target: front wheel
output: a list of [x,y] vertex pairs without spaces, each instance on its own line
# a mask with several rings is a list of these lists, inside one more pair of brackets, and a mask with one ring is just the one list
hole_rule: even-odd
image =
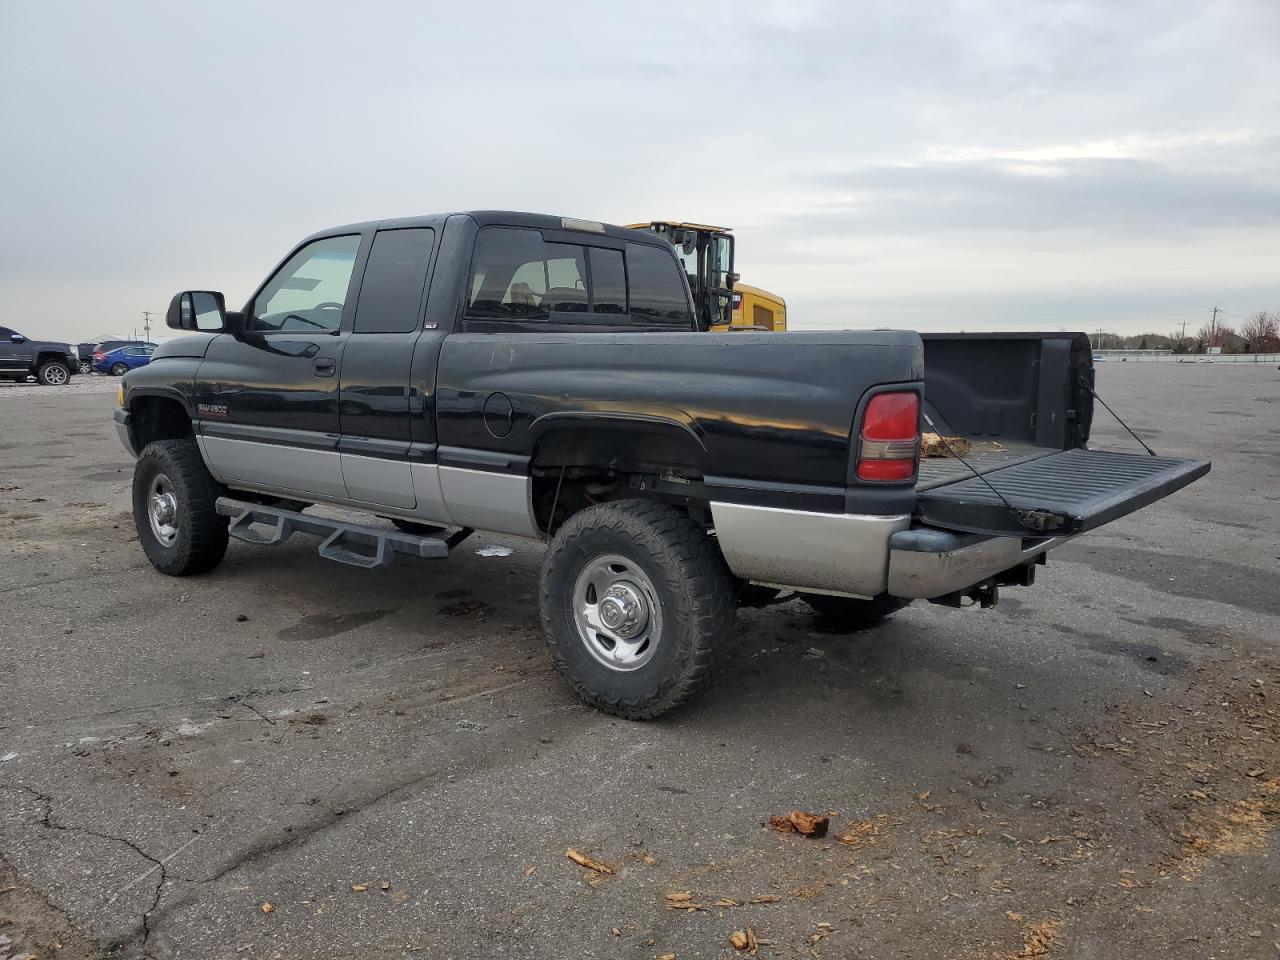
[[92,363],[86,360],[81,360],[79,363],[79,373],[86,376],[92,372]]
[[65,364],[55,361],[50,361],[40,366],[37,372],[38,383],[48,386],[58,386],[66,384],[70,377],[70,371]]
[[128,367],[125,363],[122,362],[111,365],[110,369],[111,376],[122,376],[128,372]]
[[731,635],[735,612],[734,582],[713,540],[682,511],[661,502],[630,500],[594,505],[572,516],[557,532],[544,559],[541,576],[541,618],[556,668],[585,702],[605,712],[630,719],[653,719],[686,702],[710,682],[716,657]]
[[133,512],[139,540],[148,559],[157,570],[171,576],[184,576],[206,572],[220,564],[228,546],[228,519],[217,514],[215,507],[219,487],[207,470],[194,439],[154,441],[144,449],[135,466],[133,482]]
[[876,625],[910,604],[911,600],[898,598],[883,594],[868,600],[817,594],[803,594],[799,596],[818,616],[821,621],[838,629],[853,631],[868,628]]

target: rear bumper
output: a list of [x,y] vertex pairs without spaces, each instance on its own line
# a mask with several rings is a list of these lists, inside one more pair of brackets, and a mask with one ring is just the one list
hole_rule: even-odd
[[1062,537],[1033,540],[1007,536],[987,537],[925,527],[916,527],[896,533],[889,539],[887,591],[891,596],[907,599],[931,599],[966,590],[1005,571],[1029,562],[1072,538]]

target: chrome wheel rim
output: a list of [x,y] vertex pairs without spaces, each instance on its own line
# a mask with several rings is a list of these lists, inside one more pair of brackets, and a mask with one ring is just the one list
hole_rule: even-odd
[[64,368],[57,366],[50,366],[45,372],[45,377],[48,383],[52,385],[60,385],[65,383],[68,377],[68,373]]
[[159,474],[152,480],[148,494],[148,514],[151,530],[158,541],[165,546],[171,546],[177,538],[179,515],[178,506],[171,482],[166,474]]
[[627,672],[641,668],[651,660],[660,644],[662,623],[660,605],[652,581],[635,563],[619,555],[603,555],[590,560],[577,577],[573,592],[573,610],[577,631],[585,647],[598,662],[611,670]]

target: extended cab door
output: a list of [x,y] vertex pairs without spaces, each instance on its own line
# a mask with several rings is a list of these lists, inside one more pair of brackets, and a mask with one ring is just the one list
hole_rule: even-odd
[[210,345],[196,378],[197,436],[212,472],[228,484],[283,494],[344,499],[346,495],[339,455],[339,368],[354,306],[353,293],[362,257],[367,254],[367,239],[355,233],[316,239],[302,245],[271,276],[248,305],[243,332],[218,336]]
[[571,231],[492,225],[479,229],[465,293],[461,330],[444,339],[436,384],[439,479],[447,511],[455,524],[525,536],[539,535],[532,511],[531,455],[536,441],[531,429],[535,420],[569,404],[598,411],[635,412],[634,385],[614,369],[613,355],[628,348],[601,334],[672,331],[688,333],[693,329],[692,309],[682,272],[669,247]]
[[[434,464],[434,445],[412,444],[412,420],[426,416],[426,399],[413,385],[414,353],[422,337],[428,275],[437,233],[428,227],[380,230],[374,237],[361,285],[352,333],[344,347],[340,380],[341,469],[349,499],[411,511],[427,519],[444,520],[437,483],[418,483],[423,489],[415,493],[413,463]],[[431,333],[420,349],[437,350],[439,334]]]

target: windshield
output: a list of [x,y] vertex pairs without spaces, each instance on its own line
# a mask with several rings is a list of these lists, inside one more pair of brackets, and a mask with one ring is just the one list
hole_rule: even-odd
[[689,253],[684,252],[683,245],[675,245],[676,254],[687,276],[691,289],[697,290],[697,280],[699,273],[698,263],[699,253],[695,245]]

